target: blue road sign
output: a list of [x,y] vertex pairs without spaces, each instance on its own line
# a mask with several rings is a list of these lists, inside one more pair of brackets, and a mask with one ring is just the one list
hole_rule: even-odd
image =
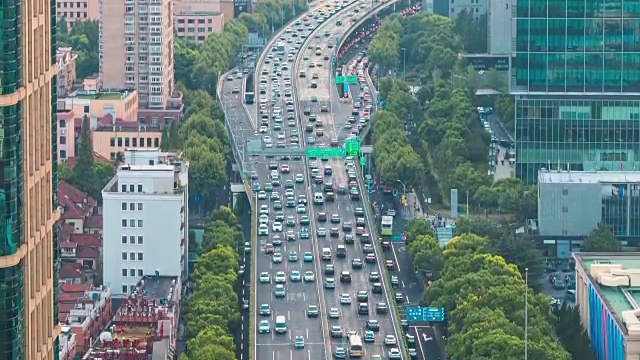
[[407,307],[406,310],[407,320],[410,322],[418,322],[422,321],[431,322],[440,322],[444,321],[444,308],[440,307]]
[[393,241],[402,242],[403,240],[403,236],[399,235],[395,235],[391,237],[391,241]]

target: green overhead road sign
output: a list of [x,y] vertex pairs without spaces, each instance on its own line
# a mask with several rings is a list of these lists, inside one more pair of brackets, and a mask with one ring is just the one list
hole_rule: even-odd
[[345,80],[345,77],[343,76],[336,76],[335,79],[335,83],[338,84],[344,84]]
[[346,80],[348,84],[356,84],[357,82],[357,77],[353,75],[348,75],[350,76],[346,76]]
[[347,140],[345,143],[345,147],[347,155],[356,157],[360,156],[360,141],[358,140]]
[[308,147],[306,150],[306,157],[323,158],[342,158],[346,157],[346,152],[344,148],[321,148]]

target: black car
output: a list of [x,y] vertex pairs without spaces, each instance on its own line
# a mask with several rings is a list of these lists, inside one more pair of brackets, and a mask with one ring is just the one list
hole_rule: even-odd
[[358,306],[358,314],[361,315],[368,315],[369,313],[369,307],[367,303],[360,303]]
[[352,234],[345,234],[344,239],[345,244],[354,244],[354,238]]
[[352,281],[352,277],[350,272],[348,271],[342,271],[340,277],[340,281],[345,283],[349,283]]
[[335,227],[334,227],[330,229],[330,236],[333,237],[338,237],[340,232],[339,228]]
[[330,275],[334,274],[335,272],[335,268],[333,264],[326,264],[324,270],[325,274]]
[[326,222],[327,220],[327,214],[324,212],[319,212],[318,215],[318,221],[321,222]]
[[377,314],[384,314],[388,313],[388,308],[387,304],[383,302],[380,302],[376,304],[376,310]]
[[382,284],[380,283],[374,283],[372,287],[372,293],[379,294],[383,293],[382,292]]
[[352,225],[350,221],[345,221],[347,222],[343,222],[342,227],[343,231],[346,232],[351,232],[352,230]]

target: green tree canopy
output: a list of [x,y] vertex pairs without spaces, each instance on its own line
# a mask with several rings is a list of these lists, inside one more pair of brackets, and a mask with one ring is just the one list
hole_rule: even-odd
[[99,67],[99,36],[98,21],[94,20],[75,21],[70,31],[67,26],[65,19],[61,19],[58,23],[58,39],[60,46],[70,46],[78,56],[76,60],[76,75],[80,80],[92,75],[97,74]]
[[591,231],[588,237],[584,241],[582,245],[583,252],[618,252],[622,250],[622,243],[617,239],[608,226],[600,222],[597,227]]

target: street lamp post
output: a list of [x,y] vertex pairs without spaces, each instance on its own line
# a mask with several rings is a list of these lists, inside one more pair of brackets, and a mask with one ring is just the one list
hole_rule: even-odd
[[[403,189],[403,196],[405,199],[406,202],[406,188],[405,183],[401,180],[397,179],[399,180],[395,180],[398,182],[402,185]],[[406,207],[403,203],[403,212],[405,219],[407,214]]]
[[524,334],[524,360],[528,360],[528,268],[525,268],[525,309],[524,313],[525,315],[524,324],[525,329]]
[[406,48],[402,48],[403,56],[403,80],[406,80]]

